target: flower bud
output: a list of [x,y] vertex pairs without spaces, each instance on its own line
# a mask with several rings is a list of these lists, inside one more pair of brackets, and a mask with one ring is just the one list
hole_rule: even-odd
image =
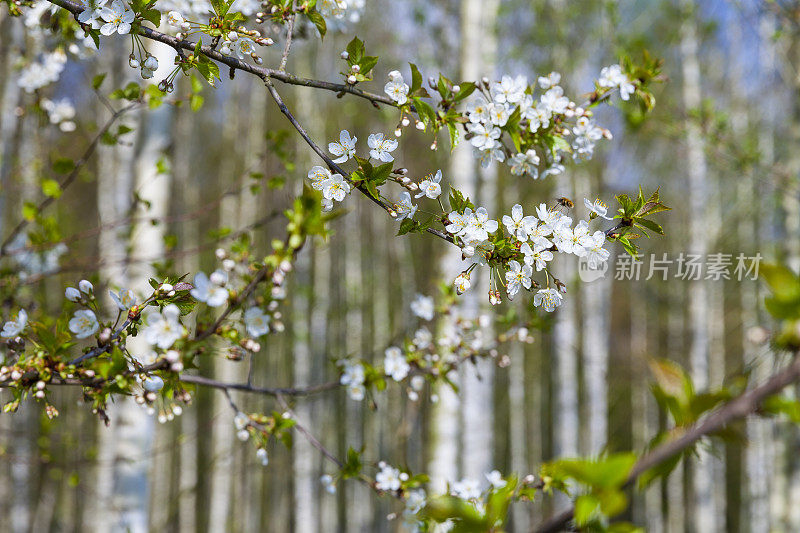
[[349,53],[346,51],[342,51],[340,55],[341,59],[346,60],[349,58]]
[[92,283],[87,280],[81,280],[79,283],[79,290],[87,294],[91,294],[93,291],[93,287]]
[[67,287],[65,291],[65,297],[70,301],[74,302],[78,302],[81,298],[81,294],[79,290],[73,287]]
[[356,76],[352,75],[350,75],[349,77],[348,75],[347,82],[352,85],[352,84],[356,84],[357,80]]

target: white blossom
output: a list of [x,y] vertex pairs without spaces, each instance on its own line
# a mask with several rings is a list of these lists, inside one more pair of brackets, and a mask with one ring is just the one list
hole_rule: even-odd
[[351,137],[349,131],[345,130],[341,130],[339,138],[339,142],[329,142],[328,149],[330,153],[338,158],[332,160],[336,163],[343,163],[355,156],[357,137]]
[[176,28],[180,28],[185,22],[184,18],[180,12],[173,10],[168,13],[167,18],[167,23],[171,26]]
[[266,314],[258,307],[251,307],[245,311],[243,317],[247,332],[251,337],[259,337],[268,333],[269,329],[270,315]]
[[79,290],[87,295],[91,295],[93,292],[93,287],[92,283],[87,280],[81,280],[78,285]]
[[323,187],[322,191],[325,198],[341,202],[351,190],[350,184],[345,180],[341,174],[334,174],[323,182]]
[[511,104],[519,102],[524,96],[527,85],[527,79],[521,75],[514,78],[505,74],[499,82],[492,84],[490,91],[493,100],[498,103],[505,103],[507,102]]
[[413,204],[410,193],[404,190],[401,194],[400,201],[394,205],[397,216],[397,221],[401,221],[407,218],[412,219],[417,210],[418,206]]
[[394,151],[398,147],[398,142],[393,139],[384,138],[383,133],[369,134],[368,141],[368,145],[371,149],[370,152],[370,156],[375,159],[385,162],[390,162],[394,160],[394,157],[389,153]]
[[384,491],[396,491],[400,489],[401,485],[401,474],[399,470],[384,463],[380,463],[381,470],[376,474],[376,489]]
[[154,312],[149,315],[147,321],[147,326],[143,331],[144,338],[150,344],[163,349],[168,349],[180,338],[184,335],[185,329],[179,322],[180,310],[175,304],[169,304],[163,308],[162,313]]
[[507,485],[507,481],[502,478],[502,474],[497,470],[494,470],[485,474],[486,479],[487,479],[493,488],[498,489],[505,487]]
[[256,456],[262,466],[267,466],[269,461],[268,458],[268,453],[266,449],[264,448],[258,448],[256,452]]
[[78,302],[82,297],[81,292],[77,289],[73,287],[67,287],[65,290],[65,298],[70,301],[74,302]]
[[71,332],[73,332],[78,339],[84,339],[96,333],[99,328],[99,324],[94,312],[90,310],[83,309],[75,312],[73,318],[71,318],[68,325]]
[[540,159],[535,150],[530,149],[523,153],[517,153],[509,159],[508,163],[511,168],[511,173],[515,175],[530,174],[535,180],[538,176],[538,170],[536,166],[539,164]]
[[453,483],[451,487],[451,491],[452,495],[465,500],[474,500],[479,498],[481,493],[479,482],[476,479],[465,478],[460,481]]
[[6,321],[0,334],[0,336],[7,338],[15,337],[24,331],[27,324],[28,317],[27,313],[24,309],[20,309],[15,317],[8,321]]
[[462,294],[468,290],[471,286],[470,279],[468,275],[462,273],[457,276],[454,281],[454,286],[458,295]]
[[612,218],[607,216],[608,209],[605,203],[603,203],[600,199],[596,199],[595,202],[590,202],[588,198],[584,198],[584,204],[589,211],[593,213],[599,217],[608,220]]
[[467,114],[470,122],[474,124],[490,122],[489,104],[484,97],[480,96],[475,100],[474,100],[467,105]]
[[389,80],[384,88],[384,92],[394,101],[401,105],[405,104],[408,100],[407,96],[410,89],[408,85],[405,82],[400,72],[395,70],[389,73]]
[[110,7],[103,7],[100,13],[101,18],[107,23],[100,27],[101,34],[106,35],[110,35],[116,32],[121,35],[129,33],[131,28],[131,24],[135,17],[134,12],[126,7],[122,0],[114,0]]
[[470,142],[473,146],[482,150],[489,150],[493,148],[498,144],[501,133],[500,129],[492,125],[476,124],[469,124],[468,128],[473,135]]
[[508,104],[494,102],[489,105],[489,114],[491,123],[496,126],[501,127],[505,126],[508,121],[510,114],[510,112]]
[[520,290],[520,288],[530,289],[531,285],[532,268],[529,264],[521,265],[517,260],[512,260],[508,263],[510,270],[505,273],[507,284],[507,290],[509,298],[513,298]]
[[464,214],[460,214],[456,211],[452,211],[448,216],[450,223],[445,227],[446,231],[460,236],[466,229],[470,219],[472,216],[472,211],[470,208],[466,208]]
[[194,277],[194,287],[190,292],[191,296],[200,301],[204,302],[211,307],[218,307],[224,305],[228,299],[228,291],[223,287],[227,282],[227,273],[223,270],[217,270],[209,277],[203,272],[198,272]]
[[332,495],[336,493],[336,486],[332,476],[328,474],[320,476],[320,481],[324,488],[327,493]]
[[538,77],[538,83],[541,88],[545,90],[550,89],[550,88],[559,84],[561,79],[561,74],[557,72],[553,71],[546,76],[542,76]]
[[109,294],[117,306],[122,311],[127,311],[137,303],[137,299],[133,291],[126,289],[121,289],[116,293],[109,290]]
[[434,304],[434,298],[420,294],[417,294],[415,299],[410,305],[411,310],[414,315],[425,320],[429,321],[433,319],[435,309]]
[[528,243],[524,243],[520,249],[524,256],[524,262],[529,265],[533,266],[537,272],[546,268],[548,261],[552,261],[554,257],[552,252],[547,249],[536,246],[532,248]]
[[326,167],[315,165],[309,171],[307,176],[311,181],[311,187],[317,190],[322,190],[324,186],[324,182],[331,177],[331,173]]
[[87,24],[91,25],[93,29],[99,28],[99,24],[98,20],[101,16],[101,12],[108,0],[80,0],[80,4],[83,9],[78,16],[78,21],[83,24]]
[[469,219],[465,232],[466,240],[483,241],[488,240],[488,235],[493,233],[498,230],[499,225],[497,221],[490,219],[487,210],[483,207],[478,207],[473,215]]
[[384,365],[384,370],[386,374],[392,377],[392,379],[398,382],[403,380],[408,374],[410,367],[403,352],[400,348],[392,346],[385,350]]
[[541,103],[552,113],[564,113],[569,105],[570,101],[567,97],[563,96],[563,89],[559,86],[555,86],[545,92],[540,98]]
[[563,297],[561,293],[555,289],[540,289],[534,296],[534,306],[538,307],[542,306],[546,311],[551,312],[561,304]]
[[414,198],[418,198],[425,196],[431,199],[435,199],[438,198],[442,191],[441,186],[442,174],[442,170],[437,170],[436,175],[426,177],[420,184],[420,192]]
[[350,360],[346,360],[341,363],[344,367],[343,372],[340,378],[340,383],[348,388],[348,394],[350,398],[356,401],[362,401],[366,393],[364,385],[365,377],[365,371],[363,365],[356,361]]
[[534,216],[524,216],[523,209],[521,204],[516,204],[512,207],[511,216],[505,215],[503,216],[502,221],[508,232],[519,240],[524,241],[528,239],[528,231],[530,227],[536,224],[537,220]]

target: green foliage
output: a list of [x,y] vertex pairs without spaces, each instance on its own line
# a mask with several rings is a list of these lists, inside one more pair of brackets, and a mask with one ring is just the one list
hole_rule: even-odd
[[775,336],[774,341],[777,347],[785,349],[796,350],[800,349],[800,277],[785,265],[765,264],[760,266],[760,272],[770,290],[771,295],[765,298],[765,305],[768,312],[777,319],[781,320],[780,332]]
[[[372,72],[378,61],[378,56],[370,56],[366,55],[366,48],[364,42],[355,36],[347,45],[346,50],[348,55],[346,60],[350,68],[349,73],[341,72],[346,77],[354,75],[357,82],[369,81],[373,79]],[[353,72],[353,67],[358,65],[358,72]]]
[[665,234],[662,226],[649,217],[657,213],[672,209],[662,203],[659,197],[659,190],[657,189],[645,200],[643,191],[640,186],[637,198],[633,199],[626,194],[620,194],[615,197],[620,205],[618,212],[613,218],[621,219],[616,228],[608,233],[608,239],[618,241],[630,255],[636,257],[638,253],[638,248],[631,240],[637,238],[641,235],[632,231],[638,230],[648,237],[648,231],[661,235]]

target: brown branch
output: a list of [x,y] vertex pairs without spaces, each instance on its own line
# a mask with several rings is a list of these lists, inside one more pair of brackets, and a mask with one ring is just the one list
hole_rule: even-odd
[[[643,456],[636,462],[628,476],[625,487],[631,486],[643,473],[688,449],[704,437],[720,430],[733,421],[744,418],[756,412],[765,399],[800,379],[800,356],[795,352],[792,362],[760,385],[747,391],[715,410],[701,421],[687,428],[679,436],[657,447]],[[574,508],[570,508],[544,522],[533,530],[538,533],[549,533],[565,530],[574,516]]]
[[276,388],[264,387],[259,387],[246,383],[228,383],[219,381],[202,376],[196,375],[184,375],[179,378],[181,382],[194,384],[226,391],[233,390],[250,393],[276,397],[281,396],[306,396],[334,389],[340,386],[339,381],[334,381],[306,387],[280,387]]
[[[133,103],[114,112],[111,117],[98,132],[79,160],[75,163],[74,167],[70,173],[59,183],[59,187],[62,192],[74,182],[80,171],[86,164],[96,149],[104,135],[117,120],[121,116],[139,105],[138,103]],[[0,257],[7,256],[7,248],[29,223],[29,219],[23,219],[13,228],[0,247]],[[57,199],[53,196],[48,196],[41,201],[35,210],[39,214]]]
[[284,50],[281,59],[279,69],[280,72],[285,72],[285,68],[289,55],[292,42],[297,6],[297,0],[293,0],[292,5],[292,12],[287,23],[287,35]]
[[[387,96],[364,91],[348,84],[334,83],[300,77],[282,71],[249,64],[234,57],[226,56],[209,46],[203,45],[199,50],[209,58],[226,65],[234,70],[240,70],[264,78],[271,78],[289,84],[316,88],[331,91],[338,94],[346,93],[368,100],[374,104],[382,104],[397,107],[396,103]],[[195,42],[184,40],[178,40],[177,38],[146,27],[141,26],[139,30],[140,35],[149,39],[163,43],[175,49],[179,48],[193,52],[196,46]],[[77,15],[84,10],[81,6],[68,0],[47,0],[51,3]]]

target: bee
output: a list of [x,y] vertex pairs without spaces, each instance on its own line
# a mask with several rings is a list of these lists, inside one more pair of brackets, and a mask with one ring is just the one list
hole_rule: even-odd
[[555,199],[555,204],[551,210],[557,210],[561,211],[565,213],[569,210],[574,208],[574,202],[570,199],[566,197],[560,197]]

